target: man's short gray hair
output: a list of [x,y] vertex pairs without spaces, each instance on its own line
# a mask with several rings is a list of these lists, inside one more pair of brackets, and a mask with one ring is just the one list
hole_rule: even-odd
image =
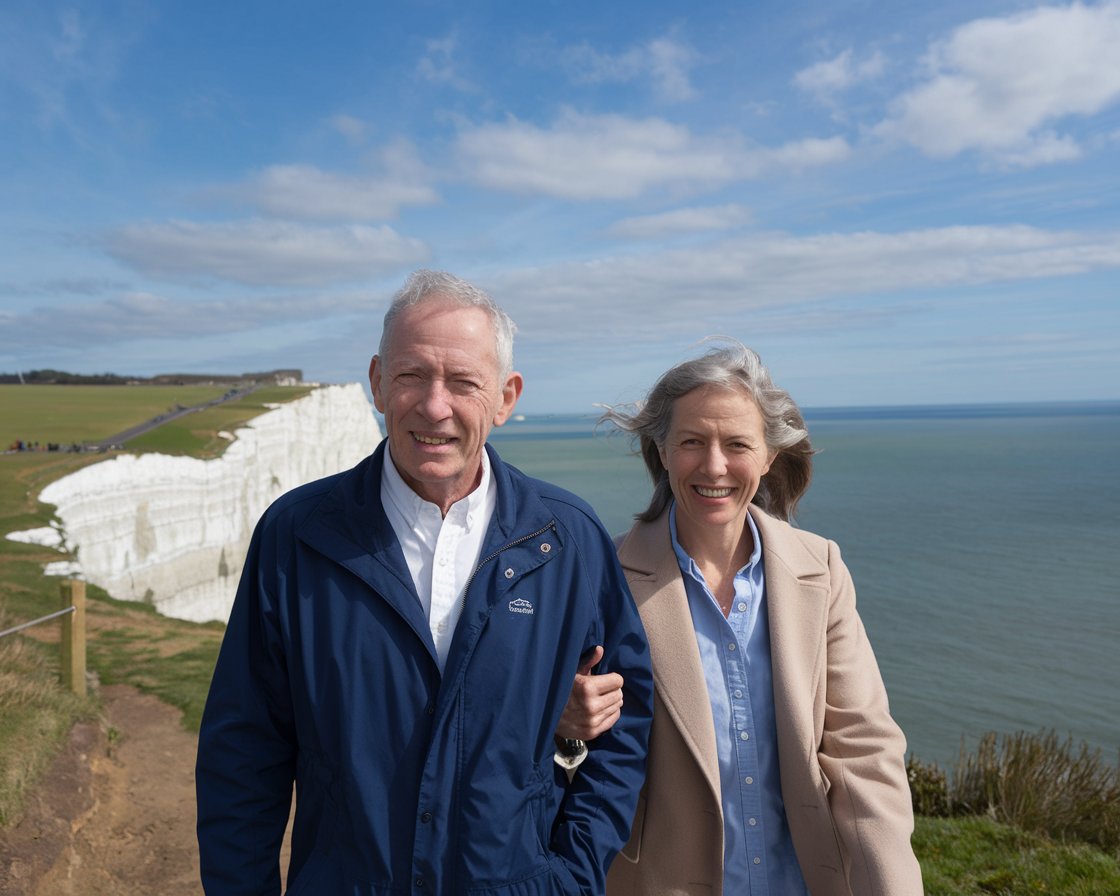
[[504,310],[499,307],[487,293],[455,275],[443,271],[417,270],[411,274],[402,288],[395,294],[385,315],[378,353],[384,360],[391,340],[391,334],[397,318],[403,310],[435,297],[450,299],[466,307],[478,307],[486,311],[490,317],[495,338],[495,348],[501,382],[505,381],[513,369],[513,341],[516,325]]

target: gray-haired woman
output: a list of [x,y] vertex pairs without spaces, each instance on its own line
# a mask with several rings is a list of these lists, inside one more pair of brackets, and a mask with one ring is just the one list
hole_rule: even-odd
[[[636,436],[655,487],[651,503],[619,545],[619,554],[649,637],[656,690],[647,779],[629,842],[608,873],[608,894],[740,893],[916,896],[922,892],[921,873],[910,844],[914,818],[904,765],[905,739],[889,713],[885,688],[856,607],[854,586],[836,544],[788,524],[810,481],[813,451],[802,415],[788,393],[776,386],[755,352],[734,341],[674,367],[662,376],[638,411],[610,409],[605,418]],[[602,724],[604,696],[592,676],[579,676],[559,733],[593,735]]]

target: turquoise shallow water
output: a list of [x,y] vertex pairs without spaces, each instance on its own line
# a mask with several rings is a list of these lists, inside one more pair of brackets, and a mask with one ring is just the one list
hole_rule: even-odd
[[[812,485],[799,511],[798,525],[838,541],[856,583],[860,610],[886,680],[894,714],[907,733],[911,750],[924,760],[951,766],[963,742],[970,747],[982,732],[1050,729],[1100,748],[1115,763],[1120,747],[1120,582],[1112,568],[1120,552],[1120,403],[1106,404],[819,410],[805,412],[817,454]],[[644,468],[625,438],[596,431],[591,417],[553,416],[512,421],[491,436],[502,457],[528,472],[569,488],[589,501],[612,533],[624,531],[650,494]]]

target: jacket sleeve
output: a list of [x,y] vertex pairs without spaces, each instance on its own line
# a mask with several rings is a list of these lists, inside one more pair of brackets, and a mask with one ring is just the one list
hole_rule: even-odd
[[597,541],[577,540],[578,561],[585,578],[584,585],[597,605],[602,628],[604,653],[597,672],[618,672],[624,678],[622,714],[616,725],[589,744],[588,754],[569,784],[553,834],[552,849],[560,858],[583,894],[603,894],[608,866],[627,840],[641,788],[644,782],[649,730],[652,717],[652,677],[648,644],[642,624],[608,535],[600,531]]
[[206,896],[273,896],[280,893],[279,852],[289,814],[295,767],[295,745],[286,666],[278,618],[276,582],[283,578],[272,559],[277,553],[261,547],[268,529],[262,521],[254,534],[220,652],[201,724],[196,771],[201,878]]
[[818,751],[819,765],[831,785],[827,799],[847,862],[851,892],[871,896],[922,896],[921,871],[909,842],[914,826],[911,795],[905,769],[905,737],[890,715],[886,691],[869,641],[856,610],[855,588],[836,544],[827,543],[831,588],[827,638],[827,677],[823,735]]

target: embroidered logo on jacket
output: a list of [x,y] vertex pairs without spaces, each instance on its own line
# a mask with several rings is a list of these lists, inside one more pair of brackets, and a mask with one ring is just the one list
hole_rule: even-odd
[[529,600],[518,598],[509,602],[508,607],[510,612],[529,615],[534,615],[534,606]]

